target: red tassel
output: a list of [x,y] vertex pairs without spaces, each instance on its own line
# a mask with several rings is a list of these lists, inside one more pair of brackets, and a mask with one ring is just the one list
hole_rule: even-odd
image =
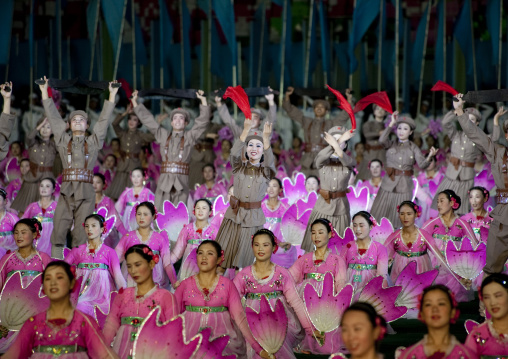
[[52,97],[53,93],[52,95],[52,90],[48,85],[48,94],[49,98],[53,98]]
[[251,115],[250,104],[247,96],[243,88],[240,86],[233,87],[229,86],[226,90],[225,94],[223,95],[223,99],[231,98],[238,106],[244,114],[246,119],[251,119]]
[[454,96],[460,93],[448,84],[444,82],[439,80],[431,89],[431,91],[444,91],[449,93],[453,95]]
[[391,114],[393,113],[393,110],[390,101],[386,92],[384,90],[380,92],[376,92],[365,97],[358,101],[355,106],[354,111],[356,113],[363,110],[365,108],[370,104],[374,103],[385,110]]
[[335,90],[328,85],[327,84],[328,89],[334,94],[339,101],[340,106],[338,107],[344,110],[348,113],[351,120],[352,126],[352,130],[356,130],[356,122],[353,110],[351,106],[339,91]]

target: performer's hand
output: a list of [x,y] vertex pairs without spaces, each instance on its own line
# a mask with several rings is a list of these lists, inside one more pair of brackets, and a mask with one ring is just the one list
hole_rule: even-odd
[[247,117],[244,121],[244,132],[245,130],[250,131],[250,130],[252,127],[253,123],[252,119],[248,118]]
[[273,103],[274,99],[274,96],[273,91],[269,86],[268,88],[270,92],[269,94],[265,95],[265,97],[270,104]]
[[267,120],[264,124],[263,131],[263,137],[269,139],[271,135],[272,131],[272,123],[268,121]]
[[289,101],[290,97],[294,92],[294,87],[290,86],[289,86],[286,91],[285,96],[285,100]]
[[495,114],[494,119],[494,125],[497,126],[499,125],[499,118],[508,112],[508,110],[504,110],[504,107],[502,106],[500,106],[497,113]]
[[345,132],[345,133],[341,135],[338,142],[341,143],[345,142],[351,139],[355,134],[355,131],[357,131],[352,129]]
[[42,85],[39,85],[40,91],[41,89],[42,99],[44,100],[49,98],[48,91],[48,80],[46,76],[40,79],[45,81],[46,82]]
[[278,244],[278,246],[286,251],[288,251],[292,247],[291,243],[287,242],[282,242]]
[[134,91],[131,96],[131,99],[130,100],[133,107],[137,107],[138,105],[137,101],[138,97],[138,90],[134,90]]
[[335,146],[338,146],[338,143],[336,139],[331,135],[327,132],[324,132],[324,140],[331,146],[335,148]]
[[345,90],[346,98],[348,102],[351,106],[355,105],[353,103],[353,97],[352,90],[349,88],[348,88]]
[[45,119],[37,126],[36,130],[39,131],[40,131],[40,130],[44,125],[48,123],[48,119],[47,118],[43,118]]
[[434,147],[431,147],[429,151],[429,155],[428,153],[429,158],[433,157],[437,154],[438,150]]
[[470,279],[462,278],[461,277],[460,282],[468,289],[470,289],[472,286],[472,281]]
[[201,103],[203,106],[207,106],[207,100],[205,96],[204,95],[204,91],[202,90],[198,90],[196,93],[197,98],[200,99]]
[[265,350],[264,350],[260,352],[260,357],[264,359],[276,359],[276,356],[274,354],[270,354]]
[[180,281],[176,281],[173,285],[173,286],[175,289],[179,287],[181,283]]
[[[10,99],[12,94],[12,82],[7,82],[4,84],[0,85],[1,93],[3,98],[6,99]],[[5,91],[5,87],[10,87],[11,89],[11,91]]]
[[109,82],[109,88],[110,96],[111,98],[111,93],[114,93],[115,97],[118,91],[119,87],[113,87],[113,84],[115,84],[119,82],[116,80],[111,81],[113,82]]
[[453,105],[457,114],[457,110],[462,110],[465,102],[463,99],[463,94],[460,93],[455,96],[454,97],[459,101],[453,101]]
[[216,106],[217,108],[221,106],[222,104],[222,102],[221,97],[217,96],[215,96],[215,100]]
[[391,120],[389,124],[389,127],[393,127],[396,123],[398,119],[399,112],[398,111],[394,111],[391,117]]

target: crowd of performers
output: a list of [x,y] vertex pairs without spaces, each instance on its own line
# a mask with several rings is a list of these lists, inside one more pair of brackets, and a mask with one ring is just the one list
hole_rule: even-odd
[[[200,115],[179,107],[155,117],[134,91],[127,109],[114,112],[118,83],[113,80],[100,114],[76,110],[66,113],[45,78],[40,81],[43,111],[26,137],[26,152],[18,141],[8,145],[15,118],[11,110],[12,82],[0,86],[4,106],[0,119],[0,151],[3,187],[0,191],[0,352],[7,358],[147,358],[151,357],[242,358],[295,358],[294,352],[356,358],[379,358],[382,338],[394,332],[388,323],[401,318],[419,318],[429,329],[422,341],[397,350],[398,358],[495,358],[508,355],[508,275],[504,274],[508,253],[508,149],[498,142],[503,132],[508,140],[508,120],[500,130],[499,120],[506,112],[501,106],[495,115],[491,136],[478,127],[483,115],[474,107],[466,108],[461,93],[454,97],[453,106],[438,124],[449,145],[439,148],[438,134],[425,150],[414,134],[423,119],[392,112],[387,104],[365,98],[356,103],[349,89],[344,96],[332,89],[343,111],[331,116],[329,100],[313,100],[313,115],[292,104],[294,88],[288,88],[282,107],[289,118],[302,127],[304,141],[295,136],[292,149],[284,150],[276,130],[277,111],[273,93],[266,94],[267,109],[251,108],[242,88],[228,88],[223,98],[231,97],[245,114],[243,125],[239,125],[219,96],[214,98],[216,111],[226,126],[211,123],[214,113],[202,91],[196,91]],[[459,316],[458,303],[472,301],[478,290],[484,323],[467,322],[468,337],[464,345],[450,333],[450,326]],[[372,115],[357,131],[355,115],[372,102]],[[348,146],[354,137],[365,138],[354,146]],[[117,136],[107,142],[111,128]]]

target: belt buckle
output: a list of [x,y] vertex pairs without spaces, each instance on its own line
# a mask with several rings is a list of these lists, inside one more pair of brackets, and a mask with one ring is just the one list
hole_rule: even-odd
[[176,173],[177,169],[177,168],[172,165],[170,171],[172,173]]

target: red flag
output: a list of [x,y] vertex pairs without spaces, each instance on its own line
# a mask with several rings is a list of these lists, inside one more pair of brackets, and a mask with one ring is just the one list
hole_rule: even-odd
[[123,78],[121,78],[117,81],[120,83],[121,83],[121,87],[125,92],[127,98],[130,99],[132,95],[133,92],[131,86],[130,88],[130,84]]
[[344,110],[348,113],[351,120],[352,126],[352,130],[356,129],[356,122],[354,113],[352,108],[348,101],[346,100],[340,92],[332,88],[328,85],[327,84],[328,89],[335,95],[338,100],[340,105],[339,108],[343,109]]
[[247,96],[243,88],[240,86],[233,87],[229,86],[226,90],[225,94],[223,95],[223,99],[231,98],[238,106],[244,114],[246,119],[251,119],[251,115],[250,104]]
[[355,106],[354,111],[356,113],[362,110],[370,104],[374,103],[385,110],[391,114],[393,113],[393,110],[390,101],[386,92],[382,91],[380,92],[376,92],[365,97],[358,101]]
[[431,91],[444,91],[449,93],[453,95],[454,96],[460,93],[448,84],[444,82],[439,80],[431,89]]

